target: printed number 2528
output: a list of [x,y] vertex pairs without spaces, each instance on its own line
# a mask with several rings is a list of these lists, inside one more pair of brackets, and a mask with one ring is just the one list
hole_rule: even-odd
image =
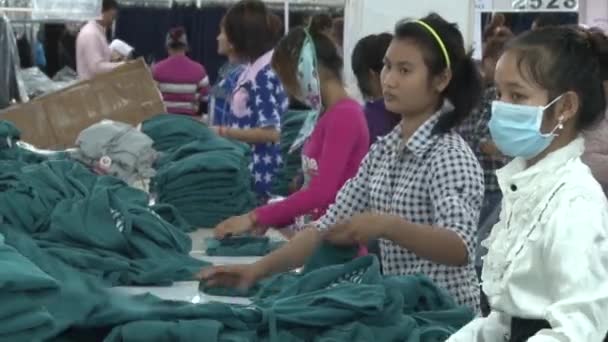
[[512,2],[512,6],[514,9],[525,10],[529,9],[534,10],[539,10],[543,9],[550,10],[559,10],[563,9],[572,10],[576,9],[578,4],[578,0],[515,0]]

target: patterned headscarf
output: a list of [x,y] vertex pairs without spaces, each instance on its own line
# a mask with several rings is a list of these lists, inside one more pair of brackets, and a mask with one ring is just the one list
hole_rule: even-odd
[[312,133],[322,110],[321,92],[315,46],[310,34],[306,30],[306,36],[300,53],[298,65],[297,76],[298,85],[301,92],[299,98],[305,105],[311,108],[303,125],[298,135],[290,149],[290,153],[294,152],[302,146]]

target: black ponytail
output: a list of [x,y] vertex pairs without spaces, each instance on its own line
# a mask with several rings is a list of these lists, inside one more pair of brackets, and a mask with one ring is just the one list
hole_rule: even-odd
[[459,125],[479,104],[481,100],[483,89],[481,77],[477,66],[473,60],[471,54],[466,54],[464,58],[452,69],[452,78],[448,86],[444,92],[446,98],[449,99],[454,106],[454,111],[443,115],[440,119],[435,129],[441,133],[446,132]]
[[[449,84],[442,94],[444,98],[450,101],[454,107],[453,111],[443,114],[434,129],[434,133],[445,133],[456,127],[475,109],[480,102],[483,90],[481,76],[470,53],[466,53],[463,37],[456,24],[450,23],[437,14],[433,13],[420,20],[433,29],[441,39],[447,50],[452,76]],[[448,66],[445,55],[439,43],[433,34],[423,25],[414,21],[402,21],[397,24],[395,31],[395,39],[410,39],[422,48],[425,63],[429,70],[429,77],[435,77],[444,72]]]
[[337,46],[330,36],[318,30],[311,26],[309,29],[309,33],[315,46],[316,54],[318,63],[328,70],[332,72],[337,79],[342,80],[343,59],[340,55]]
[[279,44],[275,47],[271,65],[276,72],[280,75],[281,80],[284,84],[297,85],[297,69],[301,48],[308,34],[310,35],[315,46],[317,60],[319,64],[332,73],[337,79],[342,80],[342,75],[343,61],[341,56],[339,55],[337,47],[330,37],[314,28],[311,30],[300,27],[292,30],[284,37],[280,40]]

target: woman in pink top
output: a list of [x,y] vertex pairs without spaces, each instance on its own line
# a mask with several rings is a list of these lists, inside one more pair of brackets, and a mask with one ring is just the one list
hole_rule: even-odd
[[216,227],[215,232],[217,237],[222,238],[230,234],[240,234],[253,230],[264,230],[269,227],[284,227],[293,223],[300,227],[322,216],[335,199],[337,193],[346,181],[355,175],[361,162],[369,148],[369,136],[365,117],[361,107],[357,102],[349,98],[342,83],[341,72],[343,63],[333,42],[326,35],[316,32],[309,32],[301,28],[292,31],[277,45],[272,61],[272,65],[289,95],[303,102],[313,109],[292,148],[296,149],[303,144],[303,169],[305,177],[305,185],[303,189],[282,201],[261,207],[246,215],[230,218]]
[[166,41],[169,57],[155,65],[153,68],[153,76],[162,94],[163,99],[168,113],[194,116],[198,114],[200,102],[205,101],[209,88],[209,79],[205,69],[201,64],[196,62],[189,58],[186,54],[188,50],[188,41],[184,27],[173,28],[168,34]]

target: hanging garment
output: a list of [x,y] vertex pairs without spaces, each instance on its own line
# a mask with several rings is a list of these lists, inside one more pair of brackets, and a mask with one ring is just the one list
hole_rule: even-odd
[[154,164],[157,158],[157,152],[152,148],[153,143],[152,139],[130,125],[109,120],[104,120],[82,131],[77,138],[76,147],[71,156],[101,174],[111,175],[120,179],[130,185],[134,185],[142,180],[151,178],[155,175]]
[[16,38],[11,24],[9,20],[4,14],[0,14],[0,103],[0,110],[9,106],[13,100],[25,102],[29,100],[23,83],[19,74],[20,64]]

